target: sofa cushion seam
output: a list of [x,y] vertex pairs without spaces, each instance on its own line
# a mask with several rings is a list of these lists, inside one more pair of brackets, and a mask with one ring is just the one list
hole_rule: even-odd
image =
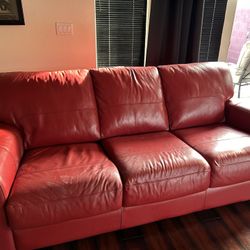
[[164,104],[163,101],[159,101],[157,102],[153,102],[137,103],[128,103],[114,104],[115,103],[109,104],[105,104],[105,106],[112,107],[121,106],[125,106],[140,105],[148,105],[161,104],[163,105]]
[[224,93],[220,93],[220,95],[212,96],[194,96],[188,97],[184,99],[183,98],[181,99],[176,100],[177,102],[180,101],[184,102],[185,101],[189,101],[190,99],[194,99],[209,98],[220,98],[222,95],[225,99]]
[[[250,136],[240,136],[242,137],[238,137],[226,139],[221,139],[209,141],[193,145],[192,146],[192,147],[196,147],[200,145],[213,143],[216,142],[231,140],[241,139],[244,138],[249,138],[250,140]],[[182,137],[183,141],[184,140],[186,139]],[[189,143],[187,140],[186,141]]]
[[[75,168],[82,168],[86,166],[91,166],[96,165],[94,166],[100,165],[107,162],[109,162],[111,161],[107,159],[101,163],[97,163],[81,165],[70,166],[66,167],[60,168],[49,169],[36,171],[28,172],[24,172],[24,170],[20,169],[20,174],[16,177],[22,177],[23,175],[30,174],[34,174],[43,172],[47,172],[57,170],[61,170]],[[21,168],[26,168],[25,165],[27,164],[27,165],[35,167],[35,164],[24,163],[21,166]]]
[[[123,191],[123,189],[121,188],[117,188],[117,189],[105,191],[106,192],[99,192],[94,194],[90,194],[77,196],[73,196],[65,198],[53,200],[49,200],[47,203],[47,204],[50,203],[59,202],[59,201],[79,199],[94,196],[100,195],[108,193],[118,192],[119,191]],[[12,207],[19,206],[24,206],[22,205],[16,204],[14,203],[18,203],[14,201],[13,203],[15,204],[11,204],[12,201],[10,200],[8,204],[8,206]],[[45,203],[44,201],[43,203]],[[36,204],[38,204],[37,202]]]
[[86,219],[94,217],[103,215],[115,212],[116,211],[122,210],[120,209],[123,207],[120,207],[120,208],[112,210],[111,211],[98,214],[86,217],[83,217],[71,219],[56,223],[49,224],[45,225],[35,226],[20,228],[16,227],[13,227],[13,230],[19,231],[22,230],[33,230],[37,228],[41,228],[45,227],[52,226],[68,222],[78,220]]
[[[181,154],[183,154],[183,151],[188,149],[192,149],[192,151],[196,151],[197,150],[193,149],[187,144],[183,141],[181,141],[185,143],[185,145],[173,148]],[[131,156],[125,153],[120,153],[119,156],[120,159],[125,159],[129,157],[131,157]],[[146,151],[145,153],[145,151],[142,153],[140,153],[141,156],[150,154],[151,153],[153,152],[151,151]],[[165,150],[166,151],[158,152],[156,152],[160,154],[164,153],[167,153],[167,155],[171,155],[170,149],[169,151]],[[118,155],[118,153],[115,154]],[[133,154],[134,156],[134,151]],[[142,142],[143,144],[143,141]]]
[[[227,167],[228,166],[240,164],[250,162],[250,160],[246,160],[246,161],[237,162],[235,163],[231,163],[227,164],[223,163],[221,164],[219,163],[218,162],[219,166],[223,167]],[[215,168],[218,169],[218,168],[219,167]]]
[[[4,197],[3,198],[2,202],[3,200],[3,204],[0,203],[0,205],[3,205],[7,197],[6,198],[4,192],[3,187],[1,182],[0,185],[0,196]],[[0,200],[1,202],[1,198]]]
[[129,184],[125,184],[125,187],[129,188],[129,187],[141,185],[148,184],[156,183],[157,182],[161,182],[165,181],[170,180],[181,178],[187,176],[193,175],[201,173],[210,173],[210,169],[209,171],[199,171],[184,175],[182,175],[170,178],[166,178],[158,180],[145,182],[141,183]]
[[61,114],[75,112],[83,112],[85,110],[96,110],[96,108],[94,107],[87,107],[89,108],[76,109],[65,111],[60,111],[50,112],[36,113],[32,113],[26,114],[20,117],[19,119],[21,120],[27,117],[33,116],[48,115],[52,115]]

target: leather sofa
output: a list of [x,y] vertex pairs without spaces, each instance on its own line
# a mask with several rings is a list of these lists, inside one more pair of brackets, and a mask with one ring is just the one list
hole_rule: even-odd
[[4,250],[39,248],[115,230],[123,229],[150,222],[250,199],[250,102],[241,103],[231,100],[233,93],[232,77],[225,63],[196,63],[153,67],[123,67],[73,71],[0,73],[0,244],[0,248]]

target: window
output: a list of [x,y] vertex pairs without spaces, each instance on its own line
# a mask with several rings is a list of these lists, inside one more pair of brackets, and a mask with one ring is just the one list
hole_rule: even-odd
[[146,0],[96,0],[96,21],[97,43],[97,63],[98,67],[121,66],[138,66],[143,65],[144,59],[145,30],[146,16]]
[[199,61],[217,61],[219,52],[221,37],[224,21],[225,13],[227,2],[227,0],[205,0],[204,4],[204,8],[203,21],[201,38],[200,51]]

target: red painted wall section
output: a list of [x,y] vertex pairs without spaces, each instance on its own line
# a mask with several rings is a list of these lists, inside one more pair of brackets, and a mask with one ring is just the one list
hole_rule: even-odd
[[231,63],[237,63],[238,58],[242,47],[244,43],[248,40],[250,40],[250,1],[248,0],[238,0],[233,27],[230,44],[229,48],[228,53],[227,61]]

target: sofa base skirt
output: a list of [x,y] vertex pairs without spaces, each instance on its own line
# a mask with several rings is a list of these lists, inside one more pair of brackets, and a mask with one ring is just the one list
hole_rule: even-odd
[[16,249],[13,237],[13,234],[11,229],[8,225],[6,220],[6,216],[5,213],[4,208],[0,206],[0,249],[7,250],[14,250]]
[[194,212],[226,205],[234,203],[243,201],[250,200],[250,181],[245,182],[227,186],[207,189],[206,191],[166,201],[155,203],[138,206],[128,207],[123,207],[122,217],[122,221],[121,228],[123,229],[144,224],[145,224],[163,219],[179,216]]
[[207,191],[206,197],[205,208],[203,209],[207,209],[226,205],[233,203],[249,200],[250,200],[250,181],[246,181],[248,182],[244,182],[227,186],[213,188],[209,188]]
[[123,207],[122,218],[122,223],[121,228],[123,229],[144,224],[172,217],[174,217],[202,210],[204,209],[206,193],[206,191],[198,193],[166,201],[148,204],[138,206],[128,207]]
[[13,230],[16,246],[18,250],[28,250],[54,245],[87,237],[120,229],[121,219],[121,209],[108,213],[88,218],[76,219],[52,225],[27,229]]
[[222,187],[210,188],[208,190],[198,193],[166,201],[130,207],[124,207],[120,210],[117,210],[109,213],[87,218],[68,221],[58,224],[41,227],[17,230],[13,230],[16,245],[17,249],[25,250],[44,247],[62,243],[108,232],[140,225],[145,224],[164,219],[183,215],[198,211],[221,206],[242,201],[250,200],[250,181]]

